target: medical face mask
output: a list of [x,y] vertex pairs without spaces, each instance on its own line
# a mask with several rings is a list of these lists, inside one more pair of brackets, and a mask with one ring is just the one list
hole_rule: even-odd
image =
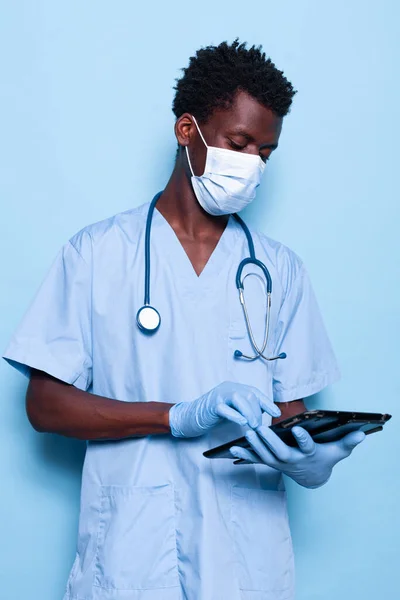
[[202,208],[211,215],[221,215],[239,212],[252,202],[256,194],[256,188],[259,186],[265,165],[260,156],[249,154],[207,145],[195,118],[192,117],[200,135],[207,149],[205,168],[203,175],[199,176],[194,175],[187,146],[186,151],[189,166],[192,174],[191,181],[197,199]]

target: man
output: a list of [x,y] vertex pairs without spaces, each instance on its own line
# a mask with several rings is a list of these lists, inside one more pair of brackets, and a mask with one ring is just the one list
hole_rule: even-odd
[[[237,42],[199,49],[177,84],[173,107],[178,151],[174,170],[155,207],[150,202],[79,231],[62,249],[5,354],[7,361],[31,377],[26,397],[29,420],[37,430],[88,440],[83,476],[77,555],[67,585],[65,600],[285,600],[293,599],[293,560],[282,472],[305,487],[316,488],[327,481],[335,464],[349,455],[365,435],[358,431],[333,444],[316,444],[302,428],[292,430],[298,446],[288,448],[267,425],[305,410],[303,399],[338,379],[338,370],[302,260],[286,247],[252,230],[250,242],[240,221],[228,214],[238,212],[253,199],[266,162],[278,145],[283,118],[288,113],[295,90],[261,49]],[[206,459],[203,451],[246,434],[252,450],[234,447],[231,454],[241,461]],[[236,276],[239,264],[250,255],[252,242],[259,264],[245,263],[238,286],[243,285],[248,321],[239,299]],[[273,279],[268,338],[264,349],[268,306],[265,277]],[[149,249],[145,255],[145,231],[149,234]]]

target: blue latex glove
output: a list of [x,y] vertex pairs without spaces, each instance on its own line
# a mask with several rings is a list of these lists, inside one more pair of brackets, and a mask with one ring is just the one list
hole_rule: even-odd
[[349,456],[355,447],[365,439],[366,435],[362,431],[351,432],[339,441],[320,444],[315,442],[307,431],[299,426],[293,427],[292,432],[298,444],[298,448],[293,448],[284,443],[269,427],[259,426],[256,431],[250,430],[246,433],[246,437],[253,450],[249,450],[235,446],[231,448],[231,452],[234,457],[244,459],[246,464],[255,463],[262,463],[280,471],[290,477],[303,487],[312,488],[317,488],[323,485],[329,480],[334,466],[340,461]]
[[169,422],[172,435],[176,437],[194,437],[202,435],[225,419],[243,426],[247,425],[254,429],[262,424],[262,412],[266,412],[274,418],[281,414],[279,408],[260,391],[254,387],[228,381],[220,384],[199,398],[193,401],[176,403],[169,411]]

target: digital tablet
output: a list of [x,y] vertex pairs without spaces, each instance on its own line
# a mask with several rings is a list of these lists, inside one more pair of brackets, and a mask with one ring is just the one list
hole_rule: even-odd
[[[284,420],[271,426],[272,430],[289,446],[298,446],[291,430],[293,426],[300,426],[307,430],[315,441],[319,443],[324,443],[338,440],[353,431],[362,430],[366,435],[382,430],[384,424],[392,417],[388,414],[321,410],[313,410],[304,412]],[[202,454],[208,458],[226,458],[235,459],[230,453],[230,447],[235,446],[251,449],[246,437],[242,437],[206,451]]]

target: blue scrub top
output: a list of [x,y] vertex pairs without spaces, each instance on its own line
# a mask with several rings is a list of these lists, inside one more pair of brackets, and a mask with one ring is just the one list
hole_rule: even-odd
[[[282,244],[252,230],[257,257],[267,265],[273,280],[272,305],[268,355],[286,352],[288,358],[270,363],[234,359],[234,350],[253,355],[235,283],[236,270],[241,260],[249,255],[246,237],[232,216],[202,273],[198,277],[175,233],[159,211],[155,208],[151,236],[151,301],[162,317],[161,327],[152,337],[141,333],[136,324],[136,313],[143,303],[145,224],[149,203],[84,228],[63,246],[6,351],[4,358],[27,376],[32,366],[68,383],[102,396],[128,402],[190,402],[226,379],[255,386],[279,403],[311,396],[338,378],[338,369],[306,270],[298,256]],[[277,471],[261,465],[234,466],[232,461],[204,459],[202,451],[243,435],[242,427],[226,422],[200,438],[176,439],[167,435],[88,443],[83,472],[80,523],[76,557],[69,578],[64,600],[293,600],[293,556],[283,480]],[[266,301],[264,280],[252,264],[244,270],[258,275],[245,280],[245,296],[253,330],[260,347],[264,336]],[[270,417],[263,415],[264,423],[270,425]]]

